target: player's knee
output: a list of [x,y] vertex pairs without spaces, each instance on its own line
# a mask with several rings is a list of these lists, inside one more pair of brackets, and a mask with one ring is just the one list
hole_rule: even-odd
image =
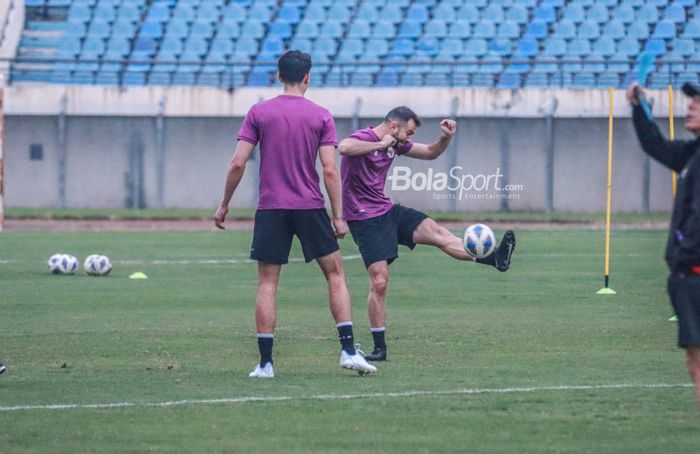
[[388,286],[388,273],[384,271],[379,272],[371,274],[371,285],[372,291],[376,294],[382,295],[386,294]]

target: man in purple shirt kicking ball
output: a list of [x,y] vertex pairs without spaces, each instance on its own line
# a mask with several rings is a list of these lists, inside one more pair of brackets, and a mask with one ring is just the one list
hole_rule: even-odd
[[496,251],[485,259],[475,259],[464,250],[462,240],[422,212],[393,203],[383,192],[388,172],[395,157],[402,156],[426,160],[436,159],[446,150],[456,131],[456,121],[445,119],[440,122],[441,135],[431,144],[413,143],[410,139],[422,122],[409,107],[401,106],[391,110],[380,125],[359,130],[340,142],[338,148],[342,156],[341,173],[343,188],[343,211],[353,237],[359,248],[369,275],[370,289],[368,300],[368,314],[374,342],[373,352],[364,358],[370,361],[384,361],[388,357],[385,339],[386,299],[390,264],[398,257],[398,245],[402,244],[412,249],[419,243],[439,247],[444,253],[458,260],[472,261],[493,266],[503,273],[508,270],[516,242],[514,233],[508,229]]
[[[256,145],[260,143],[260,167],[259,200],[256,213],[250,257],[258,262],[258,288],[256,302],[256,326],[260,360],[250,376],[254,378],[274,378],[272,352],[276,313],[276,296],[282,264],[286,265],[294,234],[299,238],[306,262],[317,261],[328,283],[330,310],[337,324],[341,346],[340,364],[341,368],[357,370],[361,375],[377,371],[355,350],[352,325],[351,302],[337,239],[347,234],[347,226],[342,216],[340,179],[336,165],[336,133],[333,118],[328,110],[304,98],[309,82],[311,59],[309,55],[298,51],[288,51],[278,60],[278,79],[284,86],[284,94],[253,106],[246,116],[238,135],[238,144],[228,169],[223,198],[215,216],[215,225],[223,230],[229,203],[244,173],[245,167]],[[332,224],[326,211],[315,165],[319,156],[322,165],[324,183],[329,197],[333,215]]]

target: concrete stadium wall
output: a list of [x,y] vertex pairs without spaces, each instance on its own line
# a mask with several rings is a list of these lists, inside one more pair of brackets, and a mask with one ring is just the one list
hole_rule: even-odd
[[[458,119],[458,133],[450,149],[436,161],[419,161],[404,157],[396,158],[387,189],[395,201],[422,209],[467,211],[508,209],[515,210],[543,210],[547,207],[546,184],[546,137],[545,120],[541,118],[483,118],[463,117]],[[135,147],[143,150],[143,203],[149,207],[157,206],[156,123],[154,117],[67,116],[66,121],[66,174],[65,203],[66,207],[125,207],[129,196],[126,182],[130,167],[130,154]],[[214,208],[221,197],[226,169],[235,146],[235,136],[242,121],[242,117],[164,117],[164,207]],[[554,211],[599,212],[605,210],[606,195],[608,123],[605,118],[555,118],[554,123]],[[5,168],[6,205],[10,207],[53,207],[58,205],[58,117],[41,115],[8,115],[6,119]],[[613,206],[614,211],[637,212],[644,210],[642,193],[645,156],[640,150],[629,117],[615,121],[614,135]],[[651,166],[650,210],[657,211],[670,209],[671,176],[670,172],[653,162]],[[233,207],[254,207],[257,200],[257,160],[252,160],[232,203]],[[426,118],[415,139],[420,142],[431,142],[439,133],[439,117]],[[337,118],[338,135],[342,138],[351,133],[353,122],[348,118]],[[43,161],[29,160],[30,144],[42,144],[44,153]],[[466,191],[449,191],[455,180],[450,176],[458,177],[474,187]],[[359,117],[358,127],[377,124],[379,117]],[[662,131],[667,131],[667,119],[659,118]],[[512,191],[498,191],[507,184],[515,186]],[[676,130],[682,131],[681,119],[677,119]],[[405,188],[409,171],[412,187]],[[499,194],[511,195],[506,202]],[[445,177],[441,185],[439,172]]]

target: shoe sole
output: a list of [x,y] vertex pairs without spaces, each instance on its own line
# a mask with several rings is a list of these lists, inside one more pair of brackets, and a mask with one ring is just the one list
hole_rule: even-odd
[[7,370],[6,366],[2,365],[4,366],[0,366],[0,374],[3,374]]
[[353,365],[341,365],[341,368],[348,370],[357,371],[360,376],[368,375],[376,372],[376,368],[375,370],[366,370],[362,369],[357,366]]

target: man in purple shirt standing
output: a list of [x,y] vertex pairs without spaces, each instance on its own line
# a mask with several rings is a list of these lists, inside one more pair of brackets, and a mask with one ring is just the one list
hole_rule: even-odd
[[[238,144],[228,169],[223,198],[215,216],[215,225],[223,230],[229,203],[244,173],[245,167],[256,145],[260,143],[260,167],[259,200],[256,213],[250,258],[258,262],[258,286],[256,302],[256,326],[260,360],[250,376],[256,378],[274,378],[272,352],[276,314],[276,296],[282,264],[286,265],[294,234],[299,238],[306,262],[317,261],[328,283],[330,310],[337,324],[341,346],[340,367],[358,371],[361,375],[377,371],[355,350],[352,326],[351,302],[337,240],[347,234],[347,226],[342,216],[340,182],[335,159],[336,137],[334,121],[329,111],[306,99],[304,95],[308,87],[311,62],[310,55],[297,51],[288,51],[278,60],[278,78],[284,86],[284,94],[253,106],[246,116],[238,135]],[[324,183],[329,197],[333,215],[332,224],[326,211],[315,165],[319,155],[323,170]]]
[[369,275],[370,289],[368,300],[368,314],[374,342],[373,352],[365,357],[368,361],[385,361],[388,354],[385,340],[386,300],[390,264],[398,257],[398,245],[402,244],[412,249],[419,243],[438,247],[446,254],[456,259],[491,265],[503,273],[510,268],[511,255],[515,247],[515,236],[511,229],[507,231],[495,252],[485,259],[475,259],[465,251],[461,239],[420,211],[395,204],[383,193],[388,172],[395,157],[404,155],[408,157],[426,160],[436,159],[446,150],[456,130],[456,121],[444,119],[440,122],[441,135],[431,144],[413,143],[410,139],[422,122],[409,107],[401,106],[391,110],[380,125],[359,130],[340,142],[338,148],[342,156],[341,175],[343,187],[343,211],[353,237],[359,248]]

